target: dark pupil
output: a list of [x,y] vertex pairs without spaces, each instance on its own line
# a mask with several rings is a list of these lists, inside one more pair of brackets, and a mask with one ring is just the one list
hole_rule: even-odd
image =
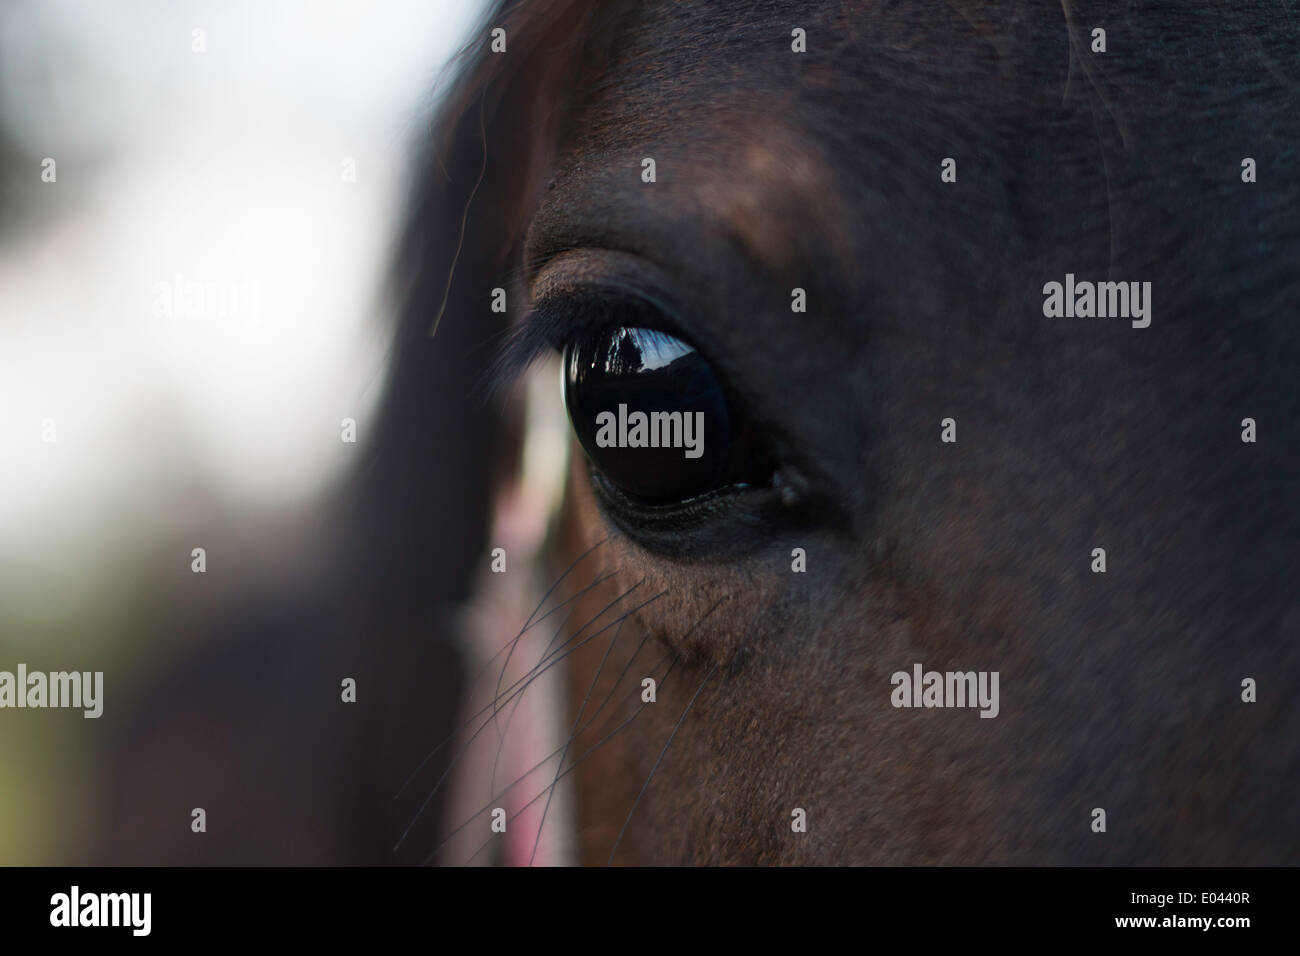
[[646,328],[617,328],[568,347],[565,354],[564,389],[567,408],[577,436],[593,463],[612,483],[631,496],[657,501],[684,500],[734,481],[736,427],[722,388],[712,369],[694,349],[672,336]]

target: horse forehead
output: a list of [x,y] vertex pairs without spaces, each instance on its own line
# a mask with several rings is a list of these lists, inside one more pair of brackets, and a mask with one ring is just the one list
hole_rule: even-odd
[[699,179],[692,184],[693,199],[736,237],[749,256],[772,275],[789,276],[797,274],[807,254],[798,232],[790,224],[801,221],[818,223],[819,236],[835,257],[842,271],[853,269],[854,246],[845,221],[841,190],[831,167],[816,151],[796,143],[796,134],[787,127],[768,127],[762,133],[734,139],[728,169]]
[[[557,180],[589,176],[594,167],[616,164],[627,170],[652,158],[657,165],[655,195],[699,209],[738,240],[757,264],[775,276],[790,276],[814,261],[851,275],[859,269],[858,256],[871,237],[861,235],[864,222],[886,223],[897,205],[886,185],[891,164],[912,163],[925,147],[950,134],[949,120],[963,113],[976,77],[988,77],[988,49],[967,21],[941,3],[942,16],[921,5],[886,18],[870,4],[642,3],[628,10],[607,57],[588,54],[578,82],[575,108],[561,141]],[[957,85],[965,93],[938,96],[923,77],[934,70],[968,72],[972,82]],[[816,223],[816,250],[801,248],[792,224]],[[634,178],[611,182],[626,193],[641,186]],[[794,31],[805,33],[805,42],[795,49]],[[914,206],[934,197],[912,197]]]

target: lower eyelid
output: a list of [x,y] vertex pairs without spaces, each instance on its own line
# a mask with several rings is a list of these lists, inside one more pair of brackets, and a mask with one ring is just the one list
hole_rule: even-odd
[[673,506],[647,505],[630,500],[592,466],[590,479],[603,520],[644,550],[671,558],[698,561],[726,560],[764,547],[783,524],[779,492],[771,488],[753,488],[739,485],[727,486]]

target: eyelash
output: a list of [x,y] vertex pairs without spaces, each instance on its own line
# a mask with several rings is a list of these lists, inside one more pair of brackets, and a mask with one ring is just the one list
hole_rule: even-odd
[[653,329],[683,340],[687,340],[672,312],[640,295],[618,286],[593,286],[583,290],[551,294],[535,303],[531,311],[508,336],[489,378],[489,390],[493,395],[505,391],[537,361],[551,352],[562,355],[568,345],[584,337],[595,336],[609,329],[621,327],[637,327]]

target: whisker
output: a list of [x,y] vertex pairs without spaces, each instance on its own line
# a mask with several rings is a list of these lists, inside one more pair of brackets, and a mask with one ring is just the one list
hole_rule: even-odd
[[598,548],[609,540],[608,535],[595,543],[585,551],[564,570],[543,595],[533,612],[529,616],[524,625],[523,630],[527,630],[534,623],[533,618],[544,605],[554,591],[577,566],[581,562]]
[[[637,649],[625,664],[619,676],[614,682],[604,700],[593,716],[593,720],[602,712],[612,698],[619,684],[627,674],[635,660],[651,635],[648,631],[643,637]],[[684,633],[684,637],[689,637],[704,621],[708,619],[725,600],[729,599],[730,595],[726,595],[717,601]],[[657,668],[664,658],[662,657],[651,669],[651,674]]]
[[[499,803],[500,799],[572,744],[573,740],[569,739],[564,745],[556,748],[513,781],[491,797],[490,801],[452,830],[447,835],[439,844],[434,847],[430,856],[424,860],[426,864],[452,839],[476,819]],[[608,734],[586,751],[563,773],[552,784],[563,778],[587,757],[622,728],[621,726]],[[594,724],[612,697],[612,692],[587,722],[578,731],[579,736]],[[649,673],[653,675],[669,656],[665,654],[650,669]],[[658,681],[662,684],[672,671],[674,660]],[[630,697],[634,699],[638,696],[639,688],[635,688]],[[640,707],[632,716],[640,712]]]
[[[642,578],[628,590],[617,596],[578,629],[574,636],[579,633],[592,623],[597,620],[608,610],[642,584],[646,579]],[[556,631],[542,656],[549,652],[559,634],[563,629],[568,620],[568,615],[565,620]],[[501,676],[498,681],[494,694],[499,695],[505,672],[511,655],[507,655],[506,661],[502,668]],[[494,718],[496,712],[494,708]]]
[[536,856],[544,826],[569,746],[573,740],[576,731],[610,655],[622,632],[626,619],[619,625],[609,643],[592,679],[575,718],[568,737],[557,764],[555,777],[549,790],[538,826],[538,830],[530,856],[528,866],[532,866]]
[[[574,772],[601,747],[625,729],[650,705],[643,702],[634,712],[611,731],[584,752],[560,775],[560,779],[564,779]],[[493,834],[477,849],[463,865],[468,865],[498,834]],[[517,810],[522,812],[538,801],[550,788],[544,789]],[[678,657],[674,656],[660,682],[664,682],[678,661]],[[432,854],[423,861],[422,865],[426,865],[434,858]],[[480,810],[474,817],[481,815],[485,810]]]
[[[497,752],[494,760],[490,786],[495,787],[496,775],[502,751],[504,747],[505,736],[523,698],[522,692],[515,696],[512,709],[503,729],[499,721],[499,710],[494,708],[493,719],[496,724],[499,740]],[[606,612],[628,596],[633,591],[644,583],[644,578],[613,599],[577,630],[565,643],[569,643],[593,623],[601,618]],[[528,673],[533,674],[549,653],[572,614],[572,609],[560,627],[556,629],[538,661]],[[509,654],[498,680],[497,695],[509,661]]]
[[[524,637],[526,632],[566,605],[576,600],[594,588],[618,574],[619,570],[615,570],[595,580],[527,625],[510,641],[505,644],[486,660],[474,677],[469,686],[477,686],[489,669],[493,661]],[[493,703],[488,703],[460,723],[444,739],[425,755],[394,795],[394,799],[398,799],[427,765],[430,760],[461,733],[493,707]]]
[[[597,719],[611,699],[650,636],[648,631],[624,666],[618,677],[612,682],[611,689],[584,729]],[[622,628],[621,623],[619,628],[602,658],[575,719],[574,726],[580,721],[610,654]],[[551,803],[551,796],[548,796],[539,825],[529,863],[530,867],[536,855],[548,810]],[[687,631],[685,637],[691,634],[730,596],[727,595],[715,602]],[[559,771],[563,768],[564,754],[562,754],[556,769],[556,776],[551,789],[552,796],[560,778]],[[566,754],[569,745],[577,738],[573,728],[564,748]]]
[[[589,584],[580,589],[533,620],[530,615],[530,621],[510,641],[506,642],[489,658],[475,675],[473,681],[474,685],[481,680],[493,662],[523,638],[529,631],[560,610],[576,601],[595,588],[619,574],[621,569],[616,568],[608,573],[598,577]],[[537,608],[532,614],[536,615]]]
[[[438,844],[424,861],[422,865],[426,865],[435,859],[441,849],[476,819],[496,805],[500,799],[556,757],[557,753],[561,755],[556,775],[548,786],[541,791],[519,809],[524,810],[536,803],[545,794],[552,794],[560,781],[565,779],[580,765],[606,743],[628,726],[631,722],[648,704],[642,703],[632,714],[602,736],[595,744],[588,748],[567,768],[563,767],[565,756],[577,739],[595,725],[616,695],[620,685],[651,636],[651,632],[647,631],[642,637],[635,650],[625,663],[598,707],[581,727],[571,732],[564,744],[551,752],[494,795],[489,802],[456,827]],[[617,628],[611,646],[618,637],[628,617],[653,603],[668,592],[662,591],[614,619],[575,646],[565,649],[582,631],[576,633],[564,642],[554,655],[546,659],[526,675],[507,688],[507,693],[523,684],[523,688],[513,692],[511,696],[517,696],[534,679],[547,669],[575,652],[613,627]],[[722,604],[734,595],[728,594],[719,599],[690,626],[683,636],[689,636],[711,617]],[[661,685],[671,673],[679,660],[677,655],[673,655],[668,667],[659,679]],[[648,673],[653,676],[668,658],[666,653],[648,669]],[[617,599],[604,608],[584,625],[584,629],[599,618],[616,603]],[[594,685],[588,691],[579,714],[579,720],[589,704]],[[490,719],[484,721],[475,732],[474,738],[490,723]],[[608,647],[597,674],[598,678],[609,655]],[[483,844],[466,862],[471,862],[487,844]],[[542,820],[539,824],[538,840],[547,815],[544,811]],[[634,701],[639,694],[639,686],[628,696]],[[458,760],[473,742],[473,736],[456,759]],[[644,578],[624,593],[630,593],[638,585],[644,582]],[[535,840],[533,855],[529,859],[532,864],[538,844]],[[434,787],[442,785],[442,777]],[[602,729],[610,727],[608,720]],[[485,707],[478,712],[483,713],[489,708]],[[444,773],[444,779],[452,768]],[[620,719],[616,713],[613,720]],[[426,805],[432,795],[426,799]],[[685,714],[678,721],[684,720]],[[548,795],[548,806],[551,799]],[[625,820],[624,829],[628,826]],[[422,805],[420,813],[425,809]],[[407,834],[403,834],[404,840]]]
[[[522,677],[511,686],[520,688],[511,694],[512,697],[523,692],[531,682],[551,667],[618,623],[622,618],[637,612],[665,595],[668,591],[662,591],[608,624],[568,650],[563,650],[574,638],[567,639],[543,666]],[[492,718],[487,718],[475,731],[449,764],[421,805],[394,847],[394,851],[399,848],[430,803],[433,797],[454,768],[483,730],[492,723]]]
[[717,669],[716,662],[707,672],[696,691],[679,717],[643,785],[632,805],[610,853],[605,865],[610,866],[635,811],[682,724],[709,680]]
[[[511,695],[503,703],[500,692],[500,687],[508,668],[511,654],[507,654],[497,681],[497,688],[494,693],[492,714],[490,719],[496,730],[498,738],[498,748],[493,764],[491,779],[491,785],[495,786],[497,768],[504,745],[505,736],[523,698],[522,688],[520,693]],[[525,672],[525,676],[533,675],[550,651],[559,635],[566,629],[576,608],[570,608],[544,648],[537,662]],[[511,710],[503,727],[500,721],[500,710],[502,706],[510,706]],[[569,639],[583,632],[589,621],[575,630]],[[603,608],[592,620],[597,618],[605,612]],[[531,678],[525,688],[533,683]]]

